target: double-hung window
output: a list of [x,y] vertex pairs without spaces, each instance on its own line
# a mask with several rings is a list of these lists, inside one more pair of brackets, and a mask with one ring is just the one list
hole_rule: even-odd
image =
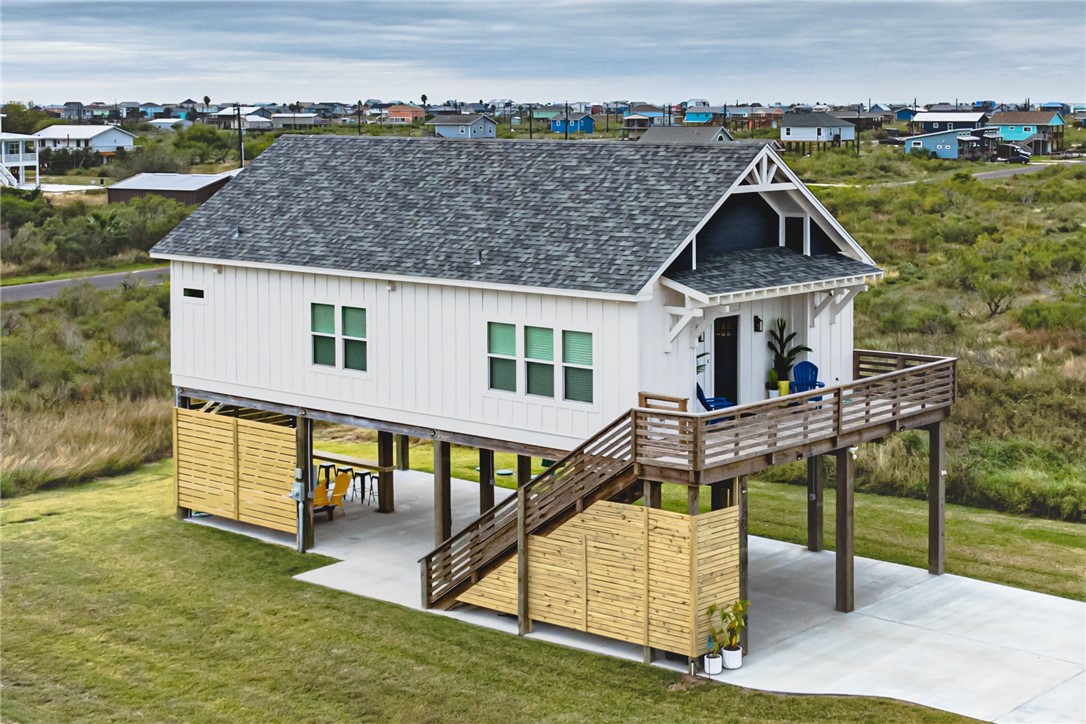
[[516,326],[512,324],[489,322],[488,327],[488,361],[489,389],[513,392],[517,392],[516,331]]
[[539,327],[524,326],[525,350],[525,365],[526,387],[527,394],[554,398],[554,368],[553,361],[554,335],[552,329]]
[[368,360],[366,312],[364,308],[341,306],[339,310],[339,324],[337,329],[336,305],[317,303],[312,303],[311,311],[312,364],[316,365],[363,371],[368,370]]
[[591,333],[567,330],[562,332],[562,348],[564,399],[570,401],[593,403],[593,354]]

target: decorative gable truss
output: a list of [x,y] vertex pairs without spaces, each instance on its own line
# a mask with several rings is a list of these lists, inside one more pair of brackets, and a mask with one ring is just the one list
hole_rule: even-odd
[[764,152],[755,161],[746,173],[730,191],[730,193],[747,193],[792,190],[798,189],[795,181],[786,174],[775,158]]

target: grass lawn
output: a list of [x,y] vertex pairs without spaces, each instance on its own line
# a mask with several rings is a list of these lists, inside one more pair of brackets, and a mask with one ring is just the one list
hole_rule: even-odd
[[[1086,525],[1013,515],[949,504],[946,509],[947,572],[1079,600],[1086,600],[1086,589],[1081,576],[1086,569]],[[855,555],[927,568],[927,503],[921,500],[857,493],[855,505]],[[752,480],[749,488],[749,529],[751,534],[806,545],[806,487]],[[368,439],[373,433],[336,426],[317,430],[315,448],[376,460],[376,443]],[[451,448],[452,476],[478,482],[476,449],[455,446]],[[824,540],[827,550],[834,550],[835,495],[829,486],[824,495]],[[417,439],[411,449],[412,468],[432,473],[432,444]],[[678,512],[686,512],[686,492],[679,486],[665,485],[663,507]],[[496,455],[496,468],[515,469],[515,455]],[[497,477],[497,485],[514,489],[516,476]],[[708,511],[709,490],[702,490],[702,510]],[[538,458],[534,458],[533,473],[542,472]]]
[[0,286],[10,286],[56,280],[79,278],[104,274],[128,272],[154,268],[168,268],[159,261],[146,261],[110,267],[96,267],[85,269],[73,270],[29,275],[7,276],[0,278]]
[[691,682],[678,674],[494,632],[435,616],[294,581],[290,576],[331,562],[324,558],[173,520],[170,461],[134,473],[74,489],[44,492],[4,502],[0,511],[0,539],[3,545],[3,718],[7,721],[95,721],[124,719],[204,721],[526,721],[952,721],[960,718],[895,701],[849,697],[788,697]]

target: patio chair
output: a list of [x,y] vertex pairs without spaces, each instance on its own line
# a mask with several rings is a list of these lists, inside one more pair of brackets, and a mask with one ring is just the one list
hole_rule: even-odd
[[334,511],[337,506],[345,513],[345,508],[343,502],[345,496],[351,483],[351,475],[346,472],[339,472],[336,477],[334,486],[329,494],[328,486],[319,484],[314,489],[313,513],[326,512],[330,521],[334,520]]
[[[790,383],[790,391],[792,394],[811,391],[825,387],[825,383],[821,381],[817,380],[818,374],[818,367],[809,361],[801,361],[794,366],[793,371],[793,379]],[[818,402],[822,400],[822,396],[809,398],[809,402]]]
[[697,384],[696,387],[698,399],[707,412],[730,407],[736,404],[732,402],[725,397],[717,397],[707,398],[700,384]]

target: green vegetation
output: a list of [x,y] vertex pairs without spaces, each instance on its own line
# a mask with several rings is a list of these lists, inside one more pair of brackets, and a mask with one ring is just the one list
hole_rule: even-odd
[[25,276],[39,274],[53,274],[91,267],[101,269],[148,262],[147,251],[187,216],[194,208],[166,198],[150,195],[114,205],[93,207],[90,199],[78,199],[63,203],[52,203],[39,192],[4,188],[0,193],[0,249],[3,255],[2,272],[4,276]]
[[984,163],[924,158],[904,153],[900,147],[868,144],[863,144],[859,155],[854,151],[846,148],[832,149],[817,152],[807,156],[791,153],[785,155],[786,162],[806,183],[819,184],[842,184],[849,185],[871,183],[897,184],[924,179],[944,178],[959,170],[977,171],[990,169]]
[[[982,182],[963,172],[943,181],[900,186],[818,189],[818,195],[887,272],[887,279],[856,299],[856,346],[947,355],[959,358],[959,398],[948,430],[948,498],[952,501],[1073,521],[1083,520],[1086,502],[1086,314],[1086,166],[1064,166],[1025,175]],[[924,435],[896,435],[883,444],[863,447],[856,476],[861,489],[922,497],[926,475]],[[803,473],[795,466],[773,472],[774,480],[798,480]]]
[[171,410],[169,368],[168,288],[134,285],[101,292],[85,284],[63,290],[53,299],[5,305],[0,318],[0,388],[0,417],[3,447],[0,457],[0,494],[7,496],[46,487],[76,483],[96,477],[125,471],[169,453],[171,443],[170,420]]
[[658,668],[577,651],[464,624],[454,620],[298,582],[291,576],[333,561],[172,519],[171,465],[162,462],[137,473],[72,490],[53,491],[4,502],[0,512],[5,600],[0,616],[4,636],[4,719],[12,721],[97,721],[141,718],[150,721],[404,721],[499,722],[513,718],[534,721],[718,721],[724,711],[732,721],[962,721],[960,717],[896,701],[853,697],[789,697],[706,683]]

